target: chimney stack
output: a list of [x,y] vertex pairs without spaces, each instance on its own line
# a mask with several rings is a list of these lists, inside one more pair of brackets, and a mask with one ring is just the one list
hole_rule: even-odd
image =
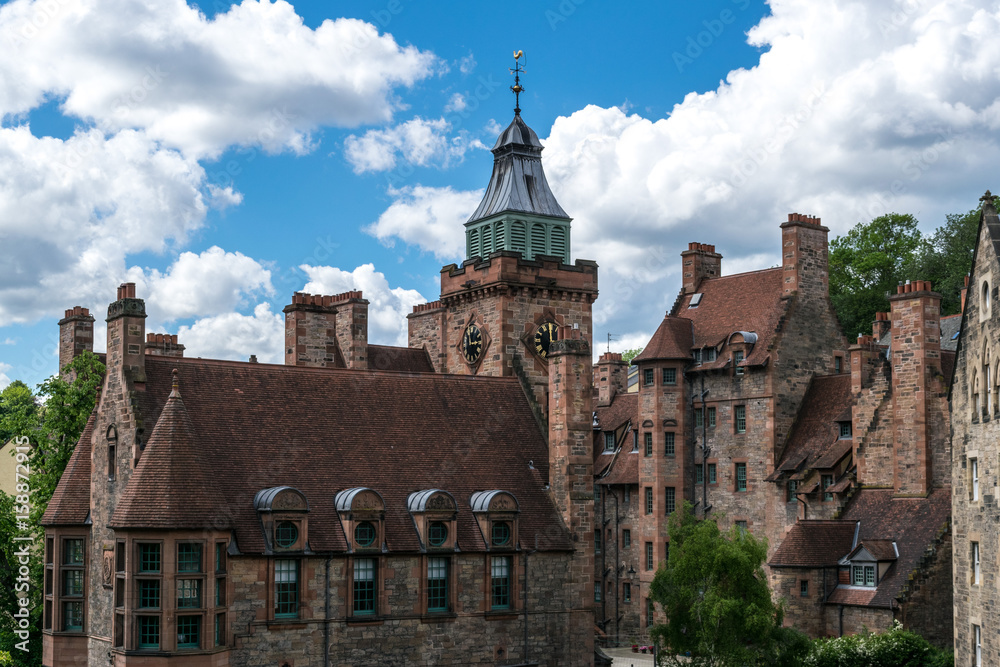
[[715,252],[715,246],[701,243],[689,243],[689,248],[681,253],[682,263],[683,293],[688,294],[696,292],[702,280],[708,278],[713,278],[721,276],[721,265],[722,255]]
[[178,343],[178,335],[148,333],[146,339],[145,355],[160,356],[180,358],[184,357],[185,346]]
[[135,383],[145,383],[146,379],[144,362],[145,350],[145,323],[146,315],[144,301],[136,297],[135,283],[123,283],[117,289],[117,300],[109,305],[107,320],[108,325],[107,338],[107,368],[109,376],[113,371],[121,373]]
[[65,317],[58,322],[60,329],[59,352],[59,372],[67,382],[73,383],[73,373],[64,373],[64,369],[73,359],[84,351],[93,352],[93,324],[95,320],[87,308],[76,306],[65,311]]
[[881,341],[882,337],[889,331],[891,326],[890,313],[886,312],[875,312],[875,320],[872,325],[872,335],[876,342]]
[[828,228],[822,226],[820,218],[791,212],[788,216],[788,221],[782,224],[783,294],[788,297],[794,293],[801,293],[826,298],[828,294]]
[[616,394],[626,390],[628,365],[622,358],[622,354],[609,352],[601,355],[595,367],[595,383],[598,389],[598,406],[607,406],[611,404]]
[[341,367],[367,369],[367,316],[369,302],[364,299],[361,291],[349,291],[338,295],[314,295],[295,292],[291,304],[284,308],[286,327],[285,364],[290,365],[321,367]]

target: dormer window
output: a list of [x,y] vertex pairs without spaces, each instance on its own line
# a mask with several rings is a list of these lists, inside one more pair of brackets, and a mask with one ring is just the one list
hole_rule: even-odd
[[345,535],[349,537],[351,551],[372,551],[381,549],[385,508],[383,498],[374,490],[362,486],[338,492],[333,500],[344,528]]
[[689,304],[689,308],[696,308],[698,307],[703,296],[703,293],[696,293],[692,295]]
[[857,586],[874,587],[876,583],[876,566],[873,564],[854,564],[852,567],[852,585]]
[[738,350],[734,352],[734,357],[735,375],[743,375],[745,370],[742,364],[744,360],[744,351]]
[[705,348],[703,357],[705,362],[710,362],[715,361],[717,356],[717,352],[715,347],[709,347]]
[[605,438],[604,451],[609,452],[614,451],[615,447],[615,432],[605,432],[604,436]]
[[354,540],[356,545],[363,548],[369,547],[374,543],[377,536],[377,531],[373,523],[369,521],[363,521],[356,524],[354,531]]
[[292,551],[304,551],[306,547],[306,538],[308,503],[303,493],[289,486],[279,486],[260,491],[255,495],[254,503],[267,543],[268,552],[274,553]]
[[423,583],[423,606],[428,614],[450,613],[454,608],[451,594],[453,589],[452,580],[451,553],[458,549],[456,538],[457,503],[448,492],[438,489],[431,489],[412,493],[408,496],[407,505],[425,553],[422,566],[425,576]]
[[851,422],[845,422],[839,422],[839,439],[852,439],[852,426]]
[[702,364],[702,349],[699,348],[692,351],[692,358],[695,364]]

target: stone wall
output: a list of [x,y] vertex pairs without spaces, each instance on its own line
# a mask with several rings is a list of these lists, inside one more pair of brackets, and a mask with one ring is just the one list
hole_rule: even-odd
[[894,617],[893,611],[887,608],[860,607],[841,605],[826,605],[825,612],[826,635],[833,637],[856,634],[866,631],[881,633],[887,630],[891,627]]
[[[813,638],[828,636],[828,631],[824,619],[824,599],[837,585],[837,568],[772,568],[769,577],[773,598],[785,607],[784,625],[795,628]],[[807,581],[807,594],[802,594],[802,581]]]
[[947,531],[933,548],[933,552],[924,566],[909,583],[907,599],[901,606],[901,621],[906,628],[913,630],[935,645],[944,648],[951,648],[954,637],[954,615],[946,612],[953,607],[954,595],[952,584],[953,553],[951,533]]
[[[640,530],[642,503],[639,485],[601,486],[601,500],[595,504],[595,521],[604,527],[602,534],[602,552],[595,555],[595,586],[599,583],[602,587],[601,602],[595,602],[595,619],[606,635],[605,645],[629,644],[632,637],[644,636],[646,630],[644,622],[644,598],[648,593],[646,588],[640,586],[639,574],[645,572],[645,545]],[[627,582],[631,588],[631,600],[626,602],[623,597],[623,586]],[[632,448],[631,435],[622,447],[622,457]],[[622,547],[624,530],[629,530],[630,547]],[[654,561],[654,570],[647,573],[651,575],[655,570],[658,561]],[[616,614],[622,617],[616,625]],[[606,618],[608,623],[600,624]]]

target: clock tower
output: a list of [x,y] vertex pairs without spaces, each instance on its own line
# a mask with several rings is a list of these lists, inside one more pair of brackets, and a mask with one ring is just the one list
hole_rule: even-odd
[[[482,201],[465,224],[466,258],[461,265],[452,264],[441,268],[441,299],[415,307],[409,318],[409,347],[426,347],[437,372],[518,377],[543,424],[547,419],[551,345],[567,327],[592,346],[592,305],[597,296],[597,263],[585,259],[571,263],[570,219],[548,186],[540,158],[543,148],[536,133],[522,119],[518,103],[513,119],[499,136],[492,150],[494,157],[493,172]],[[519,62],[514,92],[521,93]]]

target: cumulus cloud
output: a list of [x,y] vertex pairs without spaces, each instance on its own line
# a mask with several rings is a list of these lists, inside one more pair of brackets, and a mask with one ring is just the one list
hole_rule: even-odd
[[467,108],[468,104],[464,95],[460,93],[454,93],[449,100],[449,101],[444,108],[445,113],[456,112],[461,112]]
[[179,341],[186,346],[185,356],[246,361],[250,355],[256,355],[261,363],[283,363],[284,321],[282,313],[272,313],[269,304],[263,303],[255,307],[252,316],[231,312],[199,319],[189,326],[181,326],[178,332]]
[[[928,229],[943,224],[945,213],[969,210],[989,184],[982,175],[1000,173],[996,133],[1000,126],[1000,41],[1000,8],[986,2],[810,2],[806,0],[772,0],[771,13],[747,34],[750,44],[766,49],[756,67],[732,71],[716,90],[690,94],[665,118],[653,119],[619,109],[590,106],[555,121],[545,141],[545,167],[553,192],[573,217],[573,256],[596,259],[601,266],[601,296],[595,306],[595,334],[651,331],[675,298],[680,282],[680,252],[691,241],[713,243],[724,256],[723,273],[770,267],[780,262],[779,225],[793,211],[821,216],[835,237],[856,223],[890,211],[915,212]],[[396,200],[369,229],[384,241],[398,238],[440,255],[454,256],[458,226],[450,222],[451,243],[446,242],[434,217],[416,214],[433,205],[418,193],[433,196],[435,191],[417,186],[395,192]],[[479,200],[477,193],[448,191],[454,221],[470,214]]]
[[484,190],[460,191],[447,187],[408,186],[400,189],[390,188],[389,194],[396,199],[377,221],[365,227],[365,231],[389,246],[397,238],[431,252],[440,260],[464,258],[464,243],[463,225],[478,205],[484,194]]
[[129,272],[129,279],[136,283],[138,292],[145,295],[149,306],[148,315],[168,321],[233,310],[247,303],[250,297],[274,294],[270,272],[257,261],[239,252],[227,252],[216,245],[199,254],[184,251],[164,273],[156,269],[143,270],[134,266]]
[[418,291],[399,287],[391,288],[384,274],[375,270],[373,264],[369,263],[356,267],[352,272],[329,266],[317,266],[303,265],[299,267],[309,276],[309,282],[303,287],[303,292],[331,295],[353,290],[362,290],[364,298],[369,301],[369,341],[373,343],[407,346],[407,315],[411,313],[414,305],[425,302],[425,298]]
[[418,117],[389,128],[368,130],[363,136],[350,135],[345,140],[345,157],[356,173],[394,169],[400,160],[415,166],[437,165],[445,167],[464,158],[465,153],[472,149],[486,149],[485,145],[466,131],[460,131],[455,137],[447,137],[452,125],[444,118],[429,120]]
[[8,372],[12,370],[12,366],[6,363],[0,362],[0,390],[1,390],[8,386],[12,381],[7,374]]
[[399,104],[392,91],[432,75],[438,62],[435,56],[411,46],[404,47],[369,23],[353,19],[326,20],[314,30],[305,25],[291,4],[282,0],[247,0],[210,19],[188,3],[166,0],[137,3],[130,0],[15,0],[0,7],[0,42],[17,51],[17,57],[6,58],[0,66],[0,115],[26,113],[54,95],[62,99],[63,113],[91,121],[109,133],[128,128],[143,129],[154,139],[196,157],[215,156],[231,145],[260,145],[269,150],[308,151],[312,144],[311,132],[321,125],[355,126],[362,123],[390,121]]

